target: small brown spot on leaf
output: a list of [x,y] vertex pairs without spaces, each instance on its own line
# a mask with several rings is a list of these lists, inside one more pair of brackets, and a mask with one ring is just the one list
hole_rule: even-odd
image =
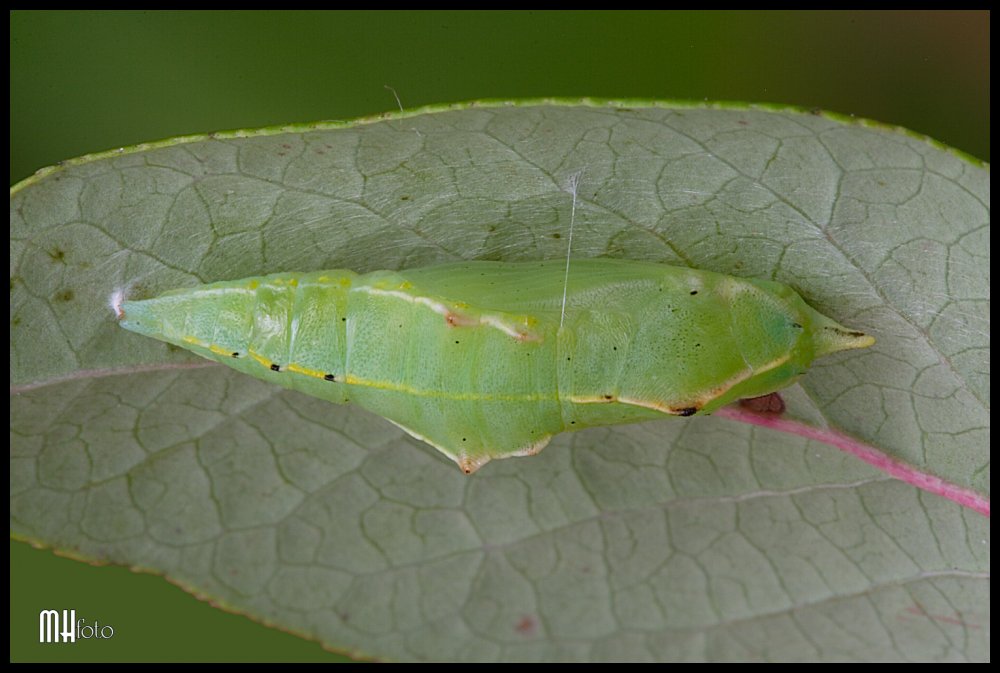
[[758,414],[771,414],[775,415],[783,413],[785,409],[785,405],[779,393],[771,393],[767,395],[751,398],[741,399],[739,403],[741,407]]
[[524,614],[515,626],[515,630],[522,636],[533,636],[537,632],[538,624],[536,619],[532,616]]
[[53,262],[61,263],[65,263],[65,251],[59,248],[55,248],[48,252],[49,256]]
[[71,289],[64,289],[56,294],[55,297],[58,301],[68,302],[74,299],[75,295],[74,291]]

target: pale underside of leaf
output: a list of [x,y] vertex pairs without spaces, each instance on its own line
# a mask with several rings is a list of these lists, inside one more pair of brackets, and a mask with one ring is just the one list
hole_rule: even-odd
[[147,297],[172,287],[290,270],[408,268],[454,259],[564,259],[571,208],[570,179],[577,174],[573,255],[641,258],[792,284],[817,309],[878,338],[876,347],[825,359],[785,395],[789,420],[851,437],[910,470],[947,482],[989,505],[989,168],[898,130],[793,111],[597,103],[589,105],[480,105],[343,124],[322,124],[189,138],[68,162],[11,189],[11,532],[80,557],[153,570],[227,607],[341,648],[390,659],[477,660],[518,659],[891,659],[984,660],[989,658],[989,524],[981,515],[892,479],[822,443],[716,418],[673,420],[559,436],[537,456],[489,464],[470,478],[383,420],[248,380],[118,329],[108,301],[115,291]]

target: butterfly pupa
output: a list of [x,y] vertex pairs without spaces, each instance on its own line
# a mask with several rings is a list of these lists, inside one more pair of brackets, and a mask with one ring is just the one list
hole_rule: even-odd
[[355,403],[383,417],[444,453],[469,474],[492,459],[537,454],[559,432],[673,416],[705,414],[736,400],[766,395],[789,385],[805,373],[815,358],[844,350],[871,347],[873,337],[845,327],[809,307],[793,289],[776,282],[628,260],[576,259],[567,277],[564,262],[461,262],[416,269],[358,274],[348,270],[276,274],[175,290],[151,299],[120,303],[120,324],[127,329],[179,346],[255,377],[336,403]]

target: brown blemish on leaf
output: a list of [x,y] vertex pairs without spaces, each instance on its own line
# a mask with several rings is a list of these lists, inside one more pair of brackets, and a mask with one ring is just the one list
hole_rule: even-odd
[[785,411],[785,404],[779,393],[771,393],[766,395],[752,398],[746,398],[739,401],[740,406],[755,413],[761,414],[778,415]]
[[532,616],[524,614],[514,627],[517,633],[523,636],[534,636],[537,631],[538,624],[536,619]]

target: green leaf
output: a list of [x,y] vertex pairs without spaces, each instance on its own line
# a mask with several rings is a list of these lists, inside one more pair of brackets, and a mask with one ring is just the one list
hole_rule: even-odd
[[975,161],[902,130],[801,111],[669,104],[542,101],[516,104],[474,104],[364,120],[182,138],[65,162],[11,189],[11,534],[83,558],[154,570],[226,607],[344,650],[389,659],[476,660],[884,659],[985,660],[989,658],[989,519],[894,479],[828,445],[714,416],[563,434],[537,457],[494,462],[467,478],[430,448],[361,409],[335,406],[263,384],[118,328],[109,304],[113,292],[145,297],[178,286],[290,270],[405,268],[460,258],[521,260],[564,257],[571,210],[570,178],[580,174],[572,255],[646,259],[787,282],[820,311],[877,337],[876,348],[825,358],[786,397],[791,415],[807,425],[849,434],[914,472],[953,484],[989,502],[989,169]]

